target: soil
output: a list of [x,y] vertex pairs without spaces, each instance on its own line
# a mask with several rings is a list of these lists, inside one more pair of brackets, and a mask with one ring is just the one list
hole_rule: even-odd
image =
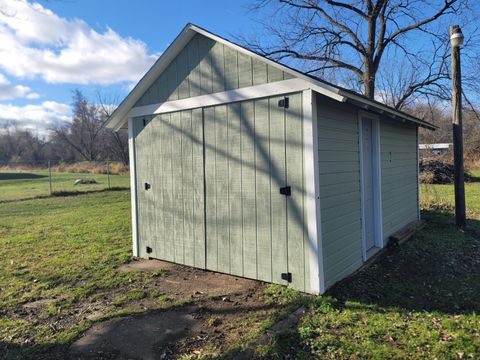
[[166,294],[170,298],[177,300],[184,300],[198,299],[208,297],[220,297],[223,295],[230,295],[238,293],[242,293],[250,289],[255,289],[259,287],[260,283],[256,281],[224,274],[189,267],[153,259],[151,260],[137,260],[119,267],[118,271],[123,272],[139,271],[146,272],[165,271],[169,276],[160,277],[155,284],[155,289]]
[[248,322],[242,321],[248,317],[260,321],[272,316],[277,309],[265,304],[259,295],[264,285],[260,282],[178,265],[156,260],[137,260],[123,266],[118,271],[136,271],[151,272],[165,270],[169,275],[159,277],[154,288],[184,305],[160,309],[157,302],[147,298],[135,303],[138,308],[145,310],[142,314],[116,318],[96,323],[71,345],[67,357],[73,359],[173,359],[185,354],[201,355],[205,346],[223,347],[226,337],[238,336],[239,338],[250,331]]

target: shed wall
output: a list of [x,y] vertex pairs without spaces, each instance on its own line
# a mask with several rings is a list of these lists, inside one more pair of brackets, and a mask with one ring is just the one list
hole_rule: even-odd
[[182,99],[272,82],[293,78],[293,76],[263,62],[199,34],[196,34],[179,54],[145,93],[138,101],[134,107]]
[[[139,255],[207,269],[290,286],[298,290],[310,292],[310,271],[308,239],[305,210],[303,124],[302,93],[288,95],[290,105],[286,108],[280,107],[278,102],[286,97],[279,96],[195,109],[134,118],[134,142],[135,150]],[[291,196],[285,197],[278,190],[287,185],[291,187]],[[291,284],[282,278],[282,273],[292,273]]]
[[391,235],[405,226],[409,223],[416,220],[418,216],[418,202],[417,143],[416,126],[397,124],[383,118],[380,124],[381,173],[383,226],[383,232],[384,242]]
[[360,177],[359,136],[357,110],[350,105],[336,102],[318,95],[317,103],[318,137],[320,184],[321,227],[323,247],[325,283],[326,288],[353,272],[362,265],[361,217]]

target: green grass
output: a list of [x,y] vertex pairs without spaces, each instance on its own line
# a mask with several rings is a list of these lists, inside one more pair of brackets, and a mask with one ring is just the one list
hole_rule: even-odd
[[[163,274],[143,274],[139,272],[119,273],[115,268],[131,259],[130,206],[130,194],[128,190],[118,190],[84,194],[76,196],[42,198],[22,201],[0,203],[0,355],[7,344],[13,358],[39,358],[59,352],[86,328],[91,325],[91,320],[85,318],[82,314],[87,307],[100,307],[102,318],[122,314],[120,307],[150,295],[141,290],[145,285],[155,281],[155,277]],[[48,302],[33,314],[23,305],[41,300]]]
[[[15,171],[3,172],[0,172],[0,202],[39,197],[40,196],[48,196],[50,193],[50,184],[48,171]],[[100,190],[108,188],[108,176],[103,174],[71,173],[66,173],[52,172],[52,192],[56,193],[73,192],[88,192]],[[129,175],[110,175],[110,186],[113,188],[124,188],[129,187]],[[96,180],[97,184],[74,185],[75,179],[91,179]]]
[[[422,184],[421,189],[421,206],[426,209],[428,208],[443,209],[453,211],[454,207],[454,189],[452,184],[442,185]],[[469,218],[479,220],[480,218],[480,170],[478,169],[470,171],[476,181],[465,184],[465,194],[466,198],[467,214]]]
[[[423,214],[429,225],[412,240],[398,247],[386,250],[374,264],[333,287],[325,296],[310,296],[279,286],[269,285],[263,294],[266,303],[278,309],[274,318],[265,319],[261,328],[264,332],[278,320],[302,305],[307,308],[307,313],[296,327],[272,337],[270,343],[259,345],[258,353],[266,358],[327,359],[469,359],[480,358],[480,276],[480,182],[466,185],[469,231],[463,232],[455,230],[452,217],[453,189],[451,185],[422,185]],[[58,196],[0,203],[0,357],[24,359],[61,358],[67,345],[95,321],[142,311],[133,304],[148,297],[161,306],[178,306],[168,295],[144,289],[159,276],[167,276],[164,272],[145,274],[139,272],[119,273],[115,268],[131,259],[129,190],[92,192],[75,196]],[[23,197],[26,191],[24,185],[30,183],[33,190],[43,178],[0,180],[0,193],[5,190],[11,199]],[[97,318],[84,318],[85,309],[99,306],[102,311]],[[29,310],[26,305],[36,302],[46,301],[37,311]],[[69,182],[78,175],[65,173],[65,181]],[[219,322],[216,316],[209,320],[213,327]],[[225,348],[237,348],[238,344],[225,344]],[[245,318],[245,322],[256,320]]]
[[263,357],[280,359],[290,356],[299,359],[321,358],[328,359],[480,359],[480,231],[480,183],[470,183],[466,187],[468,210],[468,230],[464,232],[455,229],[453,215],[453,185],[422,185],[423,216],[427,221],[427,226],[415,238],[399,247],[387,249],[374,264],[336,285],[321,297],[306,296],[277,286],[270,286],[264,295],[268,301],[286,304],[291,310],[303,304],[309,309],[296,328],[286,331],[275,336],[268,345],[263,345],[257,350]]

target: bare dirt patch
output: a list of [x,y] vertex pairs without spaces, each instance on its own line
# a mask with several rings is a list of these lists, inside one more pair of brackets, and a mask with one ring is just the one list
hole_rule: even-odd
[[162,307],[155,299],[145,298],[129,304],[130,309],[143,309],[144,313],[116,318],[96,323],[70,346],[69,357],[73,359],[103,359],[130,358],[153,359],[173,359],[185,354],[199,356],[207,352],[211,354],[212,348],[222,351],[222,357],[231,350],[233,355],[239,349],[224,349],[226,343],[235,343],[236,339],[243,341],[264,322],[269,320],[278,309],[266,304],[260,295],[264,286],[260,282],[188,267],[156,260],[136,260],[119,268],[119,272],[139,272],[152,273],[162,272],[166,274],[159,277],[145,291],[154,290],[165,296],[165,303]]
[[224,274],[183,266],[158,260],[136,260],[120,267],[117,271],[124,272],[134,272],[132,271],[150,272],[165,271],[167,275],[159,278],[154,284],[157,290],[164,293],[177,300],[188,300],[202,298],[206,297],[225,296],[244,292],[250,289],[255,289],[261,286],[259,282]]
[[72,357],[81,359],[116,358],[137,358],[151,360],[163,357],[162,353],[154,350],[157,348],[162,349],[167,344],[190,333],[195,333],[199,331],[199,320],[194,318],[195,307],[190,306],[180,309],[136,316],[117,318],[95,324],[86,334],[72,345],[70,350]]

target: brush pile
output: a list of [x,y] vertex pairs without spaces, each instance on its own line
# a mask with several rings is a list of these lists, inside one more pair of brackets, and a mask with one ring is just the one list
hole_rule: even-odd
[[[421,160],[420,163],[420,182],[426,184],[450,184],[454,183],[454,168],[453,164],[448,163],[437,160]],[[471,182],[473,179],[472,175],[466,171],[464,176],[466,182]]]

